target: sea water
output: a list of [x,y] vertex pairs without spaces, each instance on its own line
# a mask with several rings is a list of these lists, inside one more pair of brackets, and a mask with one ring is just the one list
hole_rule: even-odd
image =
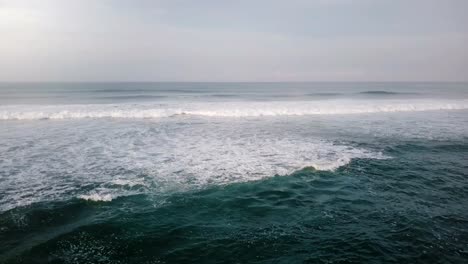
[[1,83],[0,88],[0,263],[361,263],[465,263],[468,259],[468,90],[467,83]]

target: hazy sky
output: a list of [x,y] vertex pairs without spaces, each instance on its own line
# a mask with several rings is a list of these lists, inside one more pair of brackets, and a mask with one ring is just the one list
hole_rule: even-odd
[[0,0],[0,81],[422,81],[468,81],[468,0],[232,0],[25,0]]

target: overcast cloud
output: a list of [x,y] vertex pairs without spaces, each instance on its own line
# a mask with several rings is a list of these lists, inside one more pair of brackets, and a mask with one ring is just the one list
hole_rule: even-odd
[[256,0],[223,1],[215,0],[163,0],[159,1],[130,0],[0,0],[0,81],[468,81],[468,0],[290,0],[286,1]]

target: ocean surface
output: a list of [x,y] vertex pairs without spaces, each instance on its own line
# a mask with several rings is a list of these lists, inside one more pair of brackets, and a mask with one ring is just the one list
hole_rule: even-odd
[[0,83],[0,263],[147,263],[468,263],[468,83]]

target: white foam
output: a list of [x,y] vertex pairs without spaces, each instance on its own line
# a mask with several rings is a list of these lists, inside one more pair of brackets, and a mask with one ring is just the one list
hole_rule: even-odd
[[161,104],[122,104],[78,105],[10,105],[0,106],[0,120],[70,119],[95,118],[159,118],[183,115],[189,115],[213,117],[247,117],[270,116],[292,116],[315,115],[356,114],[391,112],[408,112],[442,110],[453,110],[468,109],[468,100],[464,99],[458,100],[410,99],[408,100],[336,100],[312,101],[287,101],[265,102],[206,102],[202,103],[176,102]]
[[7,139],[0,146],[0,171],[4,172],[0,191],[3,195],[0,199],[0,211],[40,201],[64,199],[75,197],[86,200],[108,202],[118,197],[144,193],[161,194],[204,188],[211,186],[259,180],[278,175],[284,176],[306,167],[313,167],[319,170],[334,170],[356,158],[382,159],[386,157],[380,152],[333,142],[322,138],[312,136],[305,132],[315,129],[312,124],[305,122],[305,126],[294,127],[294,122],[286,124],[262,120],[224,119],[215,121],[183,122],[172,119],[167,119],[157,123],[147,122],[109,122],[101,120],[92,120],[72,124],[60,122],[49,123],[45,122],[14,122],[9,125],[14,129],[0,130],[3,139]]
[[322,171],[333,171],[337,169],[350,163],[353,158],[357,156],[358,157],[364,158],[379,159],[383,159],[387,158],[380,153],[376,154],[366,153],[367,154],[361,153],[362,156],[358,155],[355,152],[354,155],[347,154],[335,160],[329,161],[324,161],[309,165],[312,167],[317,170]]
[[77,196],[81,199],[87,200],[88,201],[103,202],[107,202],[112,201],[114,197],[110,194],[106,194],[90,193],[92,194],[82,195]]

